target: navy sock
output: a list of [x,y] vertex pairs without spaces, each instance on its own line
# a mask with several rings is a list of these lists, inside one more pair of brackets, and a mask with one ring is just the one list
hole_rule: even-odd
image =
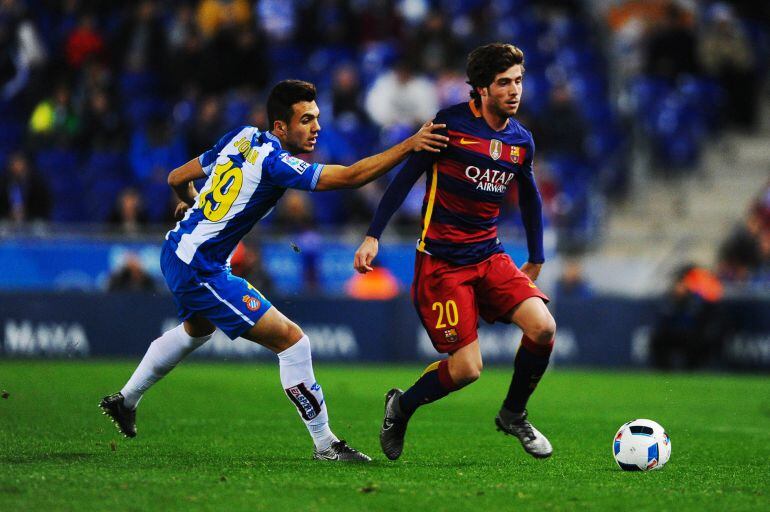
[[525,336],[522,341],[514,361],[514,371],[507,395],[502,406],[510,412],[519,413],[525,410],[529,398],[536,388],[548,365],[553,342],[549,345],[538,345]]
[[400,398],[399,405],[401,410],[407,417],[411,416],[418,407],[438,400],[446,396],[457,388],[452,381],[448,369],[448,364],[446,359],[429,365],[422,375]]

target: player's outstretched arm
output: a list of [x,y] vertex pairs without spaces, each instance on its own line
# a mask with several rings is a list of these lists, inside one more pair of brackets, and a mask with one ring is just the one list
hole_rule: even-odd
[[357,188],[366,184],[384,174],[400,162],[412,152],[424,151],[437,153],[446,147],[449,139],[445,135],[435,132],[445,129],[446,125],[442,124],[434,124],[430,121],[424,124],[417,133],[398,144],[381,153],[365,158],[349,166],[333,165],[326,165],[320,175],[315,190],[319,191],[346,188]]
[[194,204],[197,192],[192,181],[206,176],[198,159],[194,158],[183,165],[175,169],[169,174],[167,182],[175,192],[180,201],[175,210],[175,218],[180,219],[184,216],[185,211]]
[[381,199],[363,242],[355,254],[354,261],[354,268],[360,273],[366,273],[372,270],[371,263],[378,254],[379,238],[386,227],[393,214],[397,211],[412,188],[422,174],[434,164],[435,153],[421,152],[412,155],[390,184]]

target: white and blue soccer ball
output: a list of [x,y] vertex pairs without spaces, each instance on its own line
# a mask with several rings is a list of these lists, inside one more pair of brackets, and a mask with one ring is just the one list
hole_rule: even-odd
[[664,428],[656,422],[648,419],[637,419],[623,424],[616,434],[613,443],[613,454],[616,462],[620,468],[626,471],[644,471],[660,469],[668,462],[671,454],[671,440]]

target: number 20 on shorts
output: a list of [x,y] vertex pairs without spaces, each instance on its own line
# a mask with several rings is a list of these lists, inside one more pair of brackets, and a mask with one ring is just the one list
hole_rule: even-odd
[[459,315],[457,306],[454,300],[449,299],[445,302],[434,302],[432,305],[432,310],[434,311],[438,310],[438,317],[436,327],[438,329],[446,328],[447,324],[453,327],[457,325],[459,320]]

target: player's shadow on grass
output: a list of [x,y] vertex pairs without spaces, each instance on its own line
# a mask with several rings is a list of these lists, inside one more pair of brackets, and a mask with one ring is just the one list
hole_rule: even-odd
[[21,455],[4,456],[0,457],[0,464],[22,464],[37,463],[49,461],[68,462],[86,461],[96,457],[97,454],[81,452],[74,452],[70,453],[48,453]]

